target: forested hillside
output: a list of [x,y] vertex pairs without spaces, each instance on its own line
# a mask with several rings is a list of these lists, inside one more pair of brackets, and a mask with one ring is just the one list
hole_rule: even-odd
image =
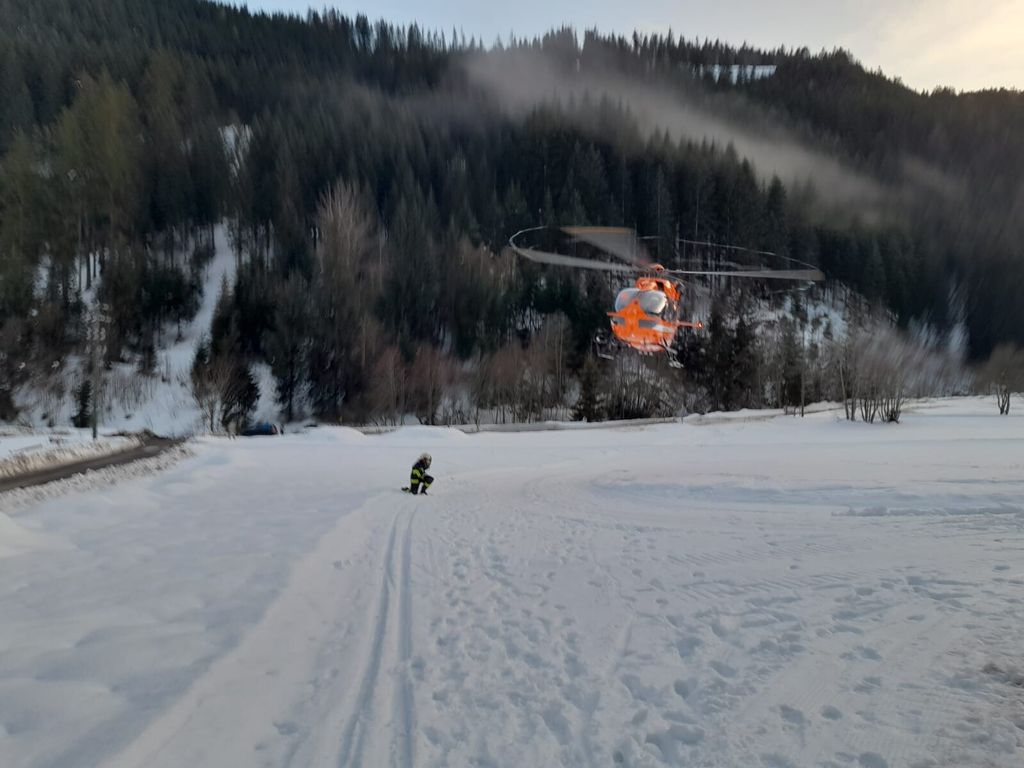
[[[679,237],[772,251],[820,266],[832,281],[828,294],[847,286],[903,324],[926,324],[941,334],[962,323],[974,358],[985,358],[999,342],[1024,343],[1024,319],[1017,294],[1024,281],[1024,95],[1014,92],[918,94],[836,52],[764,51],[662,36],[605,37],[563,29],[536,40],[511,40],[489,48],[454,31],[436,32],[326,13],[300,18],[259,15],[199,0],[0,0],[0,419],[16,416],[15,389],[31,379],[79,362],[88,342],[93,306],[106,304],[103,358],[159,376],[159,350],[196,312],[217,224],[227,224],[238,265],[234,281],[223,286],[207,342],[197,349],[191,377],[198,401],[205,389],[230,390],[243,413],[253,396],[252,363],[270,364],[283,414],[364,420],[413,411],[433,422],[446,389],[458,378],[476,408],[514,408],[513,418],[540,417],[576,384],[585,391],[619,374],[587,361],[593,332],[606,324],[613,282],[526,266],[504,251],[509,234],[543,224],[621,224],[658,237],[659,258],[671,262]],[[709,406],[738,407],[794,398],[791,371],[756,373],[779,355],[757,347],[742,308],[758,298],[731,296],[716,310],[732,317],[692,344],[679,385],[701,390]],[[770,78],[716,77],[712,65],[775,64]],[[604,415],[636,415],[666,406],[620,402],[611,388],[603,398]],[[782,324],[778,343],[792,353],[797,328]],[[788,303],[790,326],[807,318]]]

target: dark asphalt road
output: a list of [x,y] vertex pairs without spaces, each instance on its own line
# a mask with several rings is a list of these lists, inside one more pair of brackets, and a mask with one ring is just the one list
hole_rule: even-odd
[[184,442],[185,440],[156,437],[147,437],[141,445],[111,454],[41,469],[10,477],[0,478],[0,493],[37,486],[64,479],[95,470],[128,464],[132,462],[156,456]]

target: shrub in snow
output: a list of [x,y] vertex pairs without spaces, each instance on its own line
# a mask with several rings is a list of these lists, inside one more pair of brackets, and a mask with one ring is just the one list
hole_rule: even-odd
[[203,415],[205,425],[211,432],[224,431],[239,431],[246,423],[254,410],[259,398],[259,389],[247,365],[239,358],[229,353],[214,354],[205,339],[198,346],[191,373],[191,388],[194,401]]
[[997,346],[990,358],[980,371],[979,380],[983,387],[995,395],[1000,415],[1009,414],[1011,392],[1024,390],[1024,351],[1011,344]]
[[959,353],[922,334],[910,335],[884,322],[876,322],[852,330],[847,336],[832,346],[830,356],[836,381],[838,398],[844,402],[846,417],[851,420],[861,419],[870,423],[877,419],[895,423],[901,419],[903,404],[906,398],[944,395],[960,387],[967,375]]

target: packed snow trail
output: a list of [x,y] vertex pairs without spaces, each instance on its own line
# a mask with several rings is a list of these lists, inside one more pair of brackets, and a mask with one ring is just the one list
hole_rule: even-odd
[[[158,475],[21,510],[7,523],[44,542],[0,562],[0,764],[14,768],[81,766],[680,766],[851,766],[861,768],[1020,765],[1024,756],[1024,592],[1024,418],[999,418],[988,401],[957,400],[909,413],[900,426],[847,424],[828,414],[800,419],[546,433],[464,435],[447,430],[407,429],[374,438],[339,429],[254,441],[205,441],[195,456]],[[399,493],[410,464],[423,449],[433,453],[436,487],[426,499]]]

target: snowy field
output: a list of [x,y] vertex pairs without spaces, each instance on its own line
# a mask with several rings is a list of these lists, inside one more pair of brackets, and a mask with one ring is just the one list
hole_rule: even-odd
[[[466,435],[455,431],[409,428],[373,437],[338,428],[257,440],[201,440],[193,456],[160,473],[17,508],[0,517],[0,536],[22,542],[0,562],[0,764],[5,768],[331,766],[850,766],[854,768],[1020,767],[1024,754],[1024,417],[1000,418],[990,399],[919,403],[898,426],[845,423],[835,415],[648,426],[644,428]],[[397,491],[422,449],[434,454],[435,490],[423,499]]]

